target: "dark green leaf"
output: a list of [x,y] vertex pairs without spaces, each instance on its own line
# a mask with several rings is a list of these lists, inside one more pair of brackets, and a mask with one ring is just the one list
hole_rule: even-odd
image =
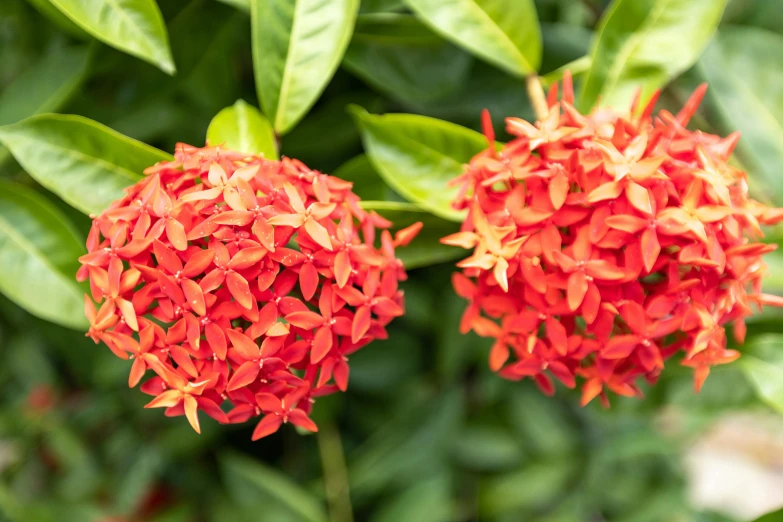
[[12,300],[36,316],[75,329],[83,329],[86,324],[83,309],[83,291],[75,282],[75,274],[78,267],[77,258],[85,252],[81,240],[66,217],[42,196],[23,186],[0,180],[0,274],[0,291]]
[[118,2],[114,0],[49,0],[53,5],[78,26],[96,38],[113,47],[138,57],[155,65],[172,76],[176,71],[169,47],[168,38],[163,18],[155,0],[125,0]]
[[210,145],[223,145],[231,149],[251,154],[263,154],[265,158],[278,159],[277,146],[274,132],[268,120],[254,107],[248,104],[243,100],[238,100],[233,106],[225,108],[217,114],[210,124],[207,131],[207,140]]
[[455,223],[431,214],[414,204],[390,201],[362,201],[363,208],[376,210],[381,216],[391,221],[394,225],[393,231],[409,226],[417,222],[423,222],[423,228],[412,242],[408,246],[398,248],[395,255],[402,260],[406,269],[412,269],[439,263],[466,256],[465,250],[440,244],[439,239],[445,236],[459,231],[459,226]]
[[522,76],[537,71],[541,60],[541,36],[538,18],[533,0],[459,0],[446,2],[441,0],[406,0],[407,5],[423,20],[446,38],[463,47],[483,59],[517,76]]
[[165,153],[145,144],[122,135],[98,123],[79,116],[44,114],[26,119],[16,124],[0,127],[0,139],[26,171],[40,183],[77,209],[85,213],[99,214],[113,201],[123,195],[123,189],[140,180],[144,168],[171,157]]
[[87,65],[88,51],[83,47],[73,47],[49,55],[31,67],[0,93],[0,126],[15,123],[27,117],[46,112],[53,112],[60,108],[82,81]]
[[262,107],[278,134],[286,133],[303,117],[316,101],[336,70],[350,41],[360,0],[251,0],[251,11],[254,67],[257,93]]
[[571,459],[559,461],[545,461],[527,465],[518,471],[495,478],[488,479],[481,489],[481,511],[485,516],[490,517],[509,511],[525,508],[533,508],[545,505],[562,495],[576,468],[576,463]]
[[[0,93],[0,126],[16,122],[24,118],[45,112],[52,112],[57,110],[64,104],[81,82],[87,67],[88,57],[88,49],[75,47],[58,52],[53,53],[31,67]],[[0,164],[8,153],[6,149],[0,148]]]
[[452,455],[457,462],[466,468],[481,471],[494,471],[506,469],[513,467],[519,463],[522,457],[522,452],[519,442],[511,433],[499,427],[483,424],[464,427],[459,433],[452,448]]
[[694,64],[711,38],[721,18],[727,0],[614,0],[603,16],[594,41],[591,54],[592,64],[584,83],[580,99],[581,107],[586,110],[592,107],[600,97],[602,105],[626,112],[637,89],[642,88],[642,101],[646,101],[656,89],[663,87],[668,81]]
[[375,515],[371,518],[371,522],[446,522],[455,520],[450,489],[451,485],[448,474],[441,474],[432,478],[414,482],[410,487],[391,499],[388,503],[381,507]]
[[471,61],[470,55],[448,43],[410,15],[388,14],[360,16],[350,44],[346,52],[343,63],[347,69],[390,97],[405,102],[422,103],[442,97],[458,89],[467,75]]
[[325,522],[329,519],[320,501],[283,474],[273,468],[267,466],[256,460],[252,460],[235,454],[226,454],[221,459],[223,474],[238,477],[254,488],[273,498],[284,505],[303,520],[311,522]]
[[388,184],[397,192],[426,210],[446,219],[461,222],[464,214],[451,208],[451,202],[456,193],[456,187],[446,187],[448,182],[461,174],[465,165],[476,154],[486,148],[487,142],[481,134],[448,122],[418,115],[400,114],[372,115],[360,108],[354,108],[353,113],[361,130],[366,153],[377,170]]

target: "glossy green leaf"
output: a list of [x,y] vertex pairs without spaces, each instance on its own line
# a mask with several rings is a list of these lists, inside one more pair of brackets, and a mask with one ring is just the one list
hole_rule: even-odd
[[[760,29],[735,27],[722,29],[705,52],[696,69],[709,84],[707,102],[712,109],[706,116],[724,135],[737,130],[742,135],[736,150],[737,155],[751,174],[757,176],[771,188],[779,187],[780,171],[783,159],[783,76],[777,73],[783,66],[783,55],[777,51],[783,44],[783,36]],[[770,193],[779,197],[779,192],[773,189]]]
[[85,213],[98,214],[107,208],[110,203],[123,195],[123,190],[140,179],[145,168],[163,160],[170,160],[171,156],[155,148],[122,135],[96,122],[79,116],[67,115],[43,114],[26,119],[16,124],[0,127],[0,140],[9,150],[30,175],[75,208]]
[[211,145],[223,145],[231,149],[251,154],[263,154],[265,158],[279,159],[274,132],[268,120],[254,107],[248,104],[243,100],[238,100],[235,104],[222,110],[214,117],[207,130],[207,142]]
[[228,454],[220,458],[224,474],[239,477],[246,483],[283,504],[303,520],[310,522],[326,522],[328,518],[324,508],[319,500],[285,475],[275,469],[262,464],[259,460],[253,460],[234,454]]
[[655,90],[661,88],[670,80],[693,65],[699,57],[712,36],[722,16],[727,0],[614,0],[603,16],[594,40],[591,54],[592,64],[584,83],[580,99],[582,110],[590,109],[600,97],[602,105],[626,111],[637,90],[642,88],[642,101],[647,100]]
[[401,0],[361,0],[360,14],[390,12],[398,11],[404,9],[404,2]]
[[412,16],[395,14],[360,15],[350,44],[346,52],[343,62],[345,68],[390,97],[405,102],[424,103],[444,96],[458,89],[468,73],[471,61],[470,55],[444,40]]
[[406,0],[407,5],[424,21],[446,38],[463,47],[479,57],[517,76],[522,76],[536,71],[540,65],[542,48],[540,25],[533,0]]
[[223,3],[229,5],[246,12],[250,11],[250,0],[217,0]]
[[742,369],[761,400],[783,415],[783,358],[781,350],[783,346],[783,335],[769,335],[753,340],[749,349],[749,353],[744,353],[739,361]]
[[388,184],[397,192],[422,208],[446,219],[461,222],[464,214],[451,208],[451,203],[456,193],[457,187],[447,187],[447,183],[462,173],[465,165],[473,156],[486,148],[486,139],[479,133],[448,122],[418,115],[400,114],[372,115],[360,108],[353,108],[353,112],[361,131],[366,152],[373,165]]
[[163,18],[155,0],[124,0],[120,2],[116,0],[48,0],[61,12],[77,25],[96,38],[111,46],[135,56],[155,65],[172,76],[176,71],[169,47],[168,38]]
[[409,245],[396,250],[396,256],[402,260],[406,269],[412,269],[444,262],[467,256],[466,250],[441,244],[439,239],[459,231],[459,226],[455,223],[431,214],[414,204],[391,201],[362,201],[362,208],[375,210],[379,214],[393,223],[393,232],[419,222],[423,222],[423,228],[416,237]]
[[86,321],[83,311],[83,292],[74,279],[78,266],[77,258],[85,252],[81,240],[66,217],[46,199],[29,188],[6,181],[0,180],[0,273],[0,292],[34,315],[70,328],[79,329],[86,327]]
[[360,154],[343,164],[332,172],[333,175],[346,181],[353,183],[352,191],[361,197],[364,201],[377,201],[384,202],[387,200],[399,200],[400,196],[395,193],[383,180],[374,168],[366,154]]
[[350,41],[360,0],[251,0],[252,44],[256,88],[261,105],[276,131],[280,134],[287,132],[303,117],[316,101],[336,70]]
[[68,34],[82,40],[90,40],[90,35],[77,25],[61,12],[48,0],[27,0],[33,7],[39,11],[42,15]]

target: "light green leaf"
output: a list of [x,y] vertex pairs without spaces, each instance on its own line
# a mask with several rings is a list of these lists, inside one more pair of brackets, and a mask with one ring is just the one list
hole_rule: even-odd
[[212,120],[207,131],[207,142],[211,145],[223,145],[234,150],[251,154],[261,154],[270,159],[279,159],[274,132],[268,120],[254,107],[240,99],[235,104],[220,111]]
[[261,105],[276,131],[280,134],[287,132],[302,118],[315,102],[335,72],[350,41],[359,5],[359,0],[251,0],[252,46],[256,87]]
[[227,454],[220,458],[224,474],[240,478],[254,488],[275,499],[284,505],[303,520],[311,522],[326,522],[328,519],[324,508],[320,501],[309,492],[275,469],[267,466],[257,460],[253,460],[234,454]]
[[[88,50],[83,47],[73,47],[49,55],[31,67],[0,92],[0,126],[16,122],[26,117],[45,112],[56,111],[63,105],[81,83],[87,67],[88,59]],[[0,164],[7,157],[8,151],[0,146]]]
[[573,77],[579,76],[589,71],[591,64],[591,60],[590,56],[583,56],[558,68],[541,77],[543,85],[547,87],[562,80],[563,77],[566,71],[569,71]]
[[36,316],[75,329],[85,328],[87,324],[83,311],[83,292],[74,280],[78,266],[77,258],[85,252],[82,241],[66,217],[46,199],[29,188],[0,179],[0,274],[0,291],[10,299]]
[[155,0],[48,0],[61,12],[82,29],[104,43],[135,56],[155,65],[168,74],[173,75],[176,71],[169,45],[165,24]]
[[694,64],[711,38],[720,20],[727,0],[614,0],[602,18],[591,51],[592,65],[585,80],[580,100],[582,110],[589,110],[600,97],[602,105],[626,111],[637,90],[642,88],[642,101],[646,102],[654,91]]
[[362,201],[361,206],[366,209],[375,210],[379,214],[393,223],[392,232],[409,226],[417,222],[423,222],[423,228],[410,244],[404,247],[399,247],[395,252],[397,257],[403,261],[404,266],[407,270],[440,263],[467,256],[465,250],[441,244],[440,239],[445,236],[459,231],[459,225],[434,215],[411,203],[391,201]]
[[[783,56],[778,50],[783,47],[783,36],[761,29],[735,27],[722,29],[705,52],[696,69],[709,84],[707,102],[713,110],[706,115],[721,133],[739,131],[742,136],[736,150],[738,157],[751,174],[756,175],[771,188],[778,187],[780,182],[780,169],[783,162],[783,77],[777,72],[783,68]],[[779,196],[778,191],[772,190],[771,194]]]
[[465,165],[473,156],[486,148],[487,142],[481,134],[452,123],[423,116],[403,114],[372,115],[360,108],[353,106],[352,111],[360,128],[366,152],[376,170],[395,191],[421,207],[443,218],[454,221],[462,221],[464,214],[451,208],[451,203],[457,191],[457,187],[447,187],[447,183],[462,173]]
[[85,213],[97,214],[106,209],[111,202],[122,196],[125,188],[140,180],[144,169],[160,161],[172,159],[170,155],[145,144],[122,135],[96,122],[79,116],[67,115],[43,114],[26,119],[16,124],[0,127],[0,140],[30,175],[75,208]]
[[405,102],[423,103],[440,98],[458,89],[466,77],[472,60],[470,55],[444,40],[412,16],[395,14],[360,15],[350,44],[343,60],[344,67],[390,97]]
[[424,21],[444,37],[463,47],[479,57],[517,76],[523,76],[535,71],[539,68],[541,60],[541,32],[534,2],[533,0],[406,0],[407,5]]
[[359,13],[361,14],[398,11],[404,9],[404,2],[401,0],[362,0]]
[[761,400],[783,415],[783,357],[780,352],[783,347],[783,335],[767,335],[753,340],[752,344],[748,348],[748,353],[744,353],[739,361],[742,369]]

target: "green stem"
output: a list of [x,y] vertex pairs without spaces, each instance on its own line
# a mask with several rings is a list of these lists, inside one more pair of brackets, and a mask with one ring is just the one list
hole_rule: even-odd
[[344,451],[339,433],[332,423],[324,423],[320,426],[317,438],[323,469],[326,494],[331,522],[354,522],[350,497],[347,467],[345,462]]

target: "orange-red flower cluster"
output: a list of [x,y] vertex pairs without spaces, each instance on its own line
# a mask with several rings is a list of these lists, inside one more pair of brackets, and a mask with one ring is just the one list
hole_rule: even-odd
[[[311,170],[296,160],[273,161],[228,150],[178,145],[174,161],[158,164],[144,171],[148,176],[127,190],[127,194],[94,220],[78,279],[89,279],[92,296],[85,296],[85,307],[91,326],[87,335],[96,342],[103,341],[120,358],[133,360],[128,384],[134,388],[149,370],[157,374],[140,385],[143,392],[156,396],[146,407],[165,407],[167,416],[184,415],[198,433],[198,410],[223,423],[239,423],[262,415],[253,435],[254,440],[274,432],[287,421],[312,432],[318,429],[308,415],[315,397],[346,389],[349,375],[348,356],[372,340],[386,337],[385,325],[403,313],[403,296],[397,282],[406,278],[402,264],[395,256],[395,247],[407,244],[419,230],[417,224],[391,236],[390,223],[372,211],[364,210],[348,182]],[[380,228],[380,249],[374,245]]]
[[639,396],[638,377],[655,382],[669,357],[682,353],[682,364],[695,369],[695,388],[699,390],[712,365],[734,361],[740,353],[727,348],[724,325],[732,323],[735,339],[741,343],[752,304],[783,305],[782,299],[760,292],[766,267],[761,257],[776,247],[759,242],[761,226],[783,220],[783,209],[772,209],[748,197],[746,174],[726,163],[739,138],[737,133],[724,138],[685,128],[707,89],[702,85],[676,116],[664,110],[652,118],[654,99],[640,112],[635,102],[628,117],[603,109],[584,116],[574,108],[570,77],[565,78],[561,102],[555,85],[548,98],[549,114],[534,125],[518,118],[507,118],[507,131],[516,138],[498,150],[487,114],[484,119],[489,148],[473,158],[465,173],[454,181],[460,187],[453,206],[469,211],[461,232],[442,239],[447,244],[474,250],[472,255],[457,265],[465,270],[453,277],[455,292],[469,301],[461,328],[495,340],[489,356],[490,368],[509,380],[533,377],[544,393],[554,393],[551,375],[571,389],[581,382],[583,405],[600,395],[607,404],[606,389],[623,396]]

